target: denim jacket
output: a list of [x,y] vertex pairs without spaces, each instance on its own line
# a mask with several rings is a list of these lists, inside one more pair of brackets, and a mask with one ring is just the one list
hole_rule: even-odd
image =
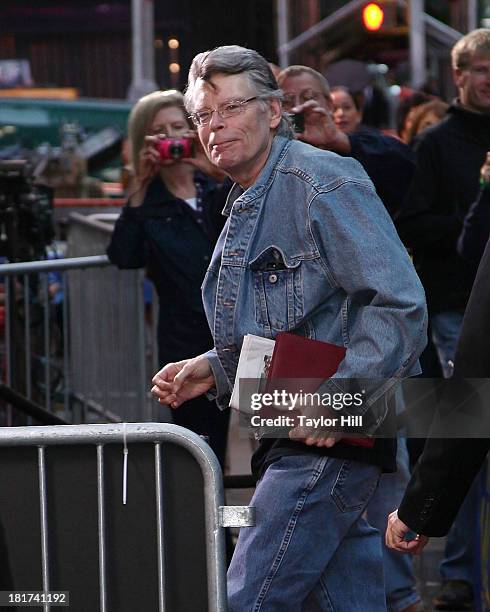
[[[363,413],[393,385],[395,379],[419,373],[418,358],[426,343],[427,312],[423,288],[391,221],[370,180],[357,161],[276,135],[267,161],[255,183],[244,192],[237,184],[231,189],[224,212],[228,219],[217,243],[203,285],[204,306],[216,346],[207,355],[216,380],[216,399],[221,407],[226,407],[234,380],[243,336],[249,333],[274,339],[278,332],[287,331],[346,347],[346,355],[336,374],[322,385],[320,392],[346,391],[341,379],[380,379],[379,383],[366,390],[365,402],[356,414]],[[384,415],[381,411],[373,425],[373,431]]]

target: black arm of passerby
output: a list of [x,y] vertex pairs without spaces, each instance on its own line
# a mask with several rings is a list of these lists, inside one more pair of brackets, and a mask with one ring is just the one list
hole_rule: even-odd
[[490,234],[490,184],[481,188],[476,201],[473,203],[464,219],[463,228],[458,240],[457,247],[458,253],[463,257],[474,263],[478,263],[482,256]]
[[371,179],[379,196],[392,218],[401,207],[408,193],[415,169],[415,156],[408,146],[396,139],[373,131],[361,131],[348,135],[351,147],[350,155],[360,162]]
[[429,438],[414,471],[398,511],[398,517],[415,532],[430,536],[441,537],[447,534],[466,495],[488,452],[489,440],[476,438],[468,439],[454,438],[450,439]]
[[489,238],[481,260],[464,316],[460,337],[456,351],[455,360],[454,374],[460,377],[473,378],[490,378],[490,245]]
[[[430,536],[442,536],[447,533],[469,488],[489,449],[490,439],[473,437],[469,439],[451,439],[429,438],[406,491],[398,512],[399,518],[415,532]],[[465,314],[455,358],[454,377],[486,379],[490,377],[490,298],[490,239],[481,260]]]
[[446,179],[443,174],[436,143],[430,138],[425,137],[421,142],[417,151],[415,172],[410,189],[402,210],[395,217],[395,224],[401,239],[407,247],[414,248],[430,247],[436,249],[449,249],[453,251],[461,230],[462,220],[457,214],[451,213],[451,202],[445,201],[444,190],[440,188]]

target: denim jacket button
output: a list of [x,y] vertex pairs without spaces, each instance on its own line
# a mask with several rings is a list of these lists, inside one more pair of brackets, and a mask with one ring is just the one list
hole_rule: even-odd
[[277,275],[275,274],[270,274],[268,279],[270,283],[276,283],[278,279]]

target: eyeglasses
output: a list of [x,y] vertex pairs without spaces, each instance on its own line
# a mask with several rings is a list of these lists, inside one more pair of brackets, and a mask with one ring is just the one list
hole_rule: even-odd
[[311,89],[307,89],[302,91],[298,94],[289,93],[285,93],[283,99],[283,106],[287,111],[295,106],[302,104],[310,100],[314,100],[319,101],[324,94],[320,92]]
[[244,112],[246,108],[246,104],[259,98],[259,95],[242,100],[235,100],[222,104],[215,109],[209,109],[195,112],[189,116],[189,117],[197,127],[208,124],[211,120],[213,113],[216,112],[222,119],[234,117]]

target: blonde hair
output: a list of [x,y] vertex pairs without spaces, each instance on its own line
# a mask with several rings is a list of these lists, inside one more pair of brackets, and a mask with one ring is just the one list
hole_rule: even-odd
[[170,107],[176,107],[181,110],[190,128],[193,126],[187,116],[184,104],[184,97],[182,93],[176,90],[167,90],[165,91],[156,91],[142,97],[135,105],[131,111],[128,121],[128,133],[131,155],[131,162],[134,172],[138,173],[138,161],[141,149],[143,148],[144,142],[156,113],[163,108]]
[[452,65],[453,69],[459,69],[464,70],[469,66],[474,55],[481,55],[490,56],[490,28],[480,28],[472,31],[460,39],[453,47],[451,53]]

